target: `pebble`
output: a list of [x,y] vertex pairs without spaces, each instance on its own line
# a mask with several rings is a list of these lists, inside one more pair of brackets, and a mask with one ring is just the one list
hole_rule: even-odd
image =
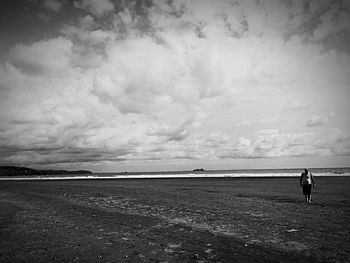
[[299,230],[295,229],[288,229],[290,230],[286,230],[286,232],[290,233],[294,232],[297,232]]
[[193,255],[192,259],[198,259],[199,257],[199,253],[198,255],[197,253]]

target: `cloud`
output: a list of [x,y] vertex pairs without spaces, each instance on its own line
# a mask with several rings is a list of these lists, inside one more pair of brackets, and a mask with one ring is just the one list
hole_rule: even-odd
[[11,49],[9,53],[9,62],[27,72],[40,74],[41,73],[53,71],[57,70],[61,70],[68,66],[69,64],[70,57],[72,53],[72,41],[60,37],[59,38],[40,41],[27,45],[22,44],[18,44]]
[[61,2],[57,0],[45,0],[43,3],[44,6],[50,10],[51,10],[55,12],[60,12],[61,9],[63,5],[63,2]]
[[238,127],[250,126],[255,125],[265,125],[274,124],[278,123],[278,118],[262,118],[260,119],[255,121],[251,120],[246,120],[240,121],[235,125]]
[[224,150],[221,148],[218,152],[219,158],[269,158],[290,157],[321,156],[344,155],[350,154],[350,139],[349,135],[337,129],[330,129],[323,135],[312,132],[304,133],[282,133],[275,129],[258,130],[251,138],[241,137],[234,143]]
[[303,110],[309,108],[314,102],[312,98],[308,98],[304,97],[301,98],[299,97],[295,98],[293,98],[289,100],[286,106],[288,108],[294,110]]
[[[299,126],[300,120],[310,115],[310,109],[316,112],[328,112],[332,107],[337,109],[333,122],[337,124],[348,108],[347,100],[337,108],[340,100],[348,97],[350,58],[334,50],[323,51],[321,44],[306,40],[302,28],[308,20],[303,5],[281,1],[276,4],[239,1],[234,6],[228,1],[155,1],[153,5],[140,4],[120,6],[118,13],[112,14],[114,7],[110,1],[78,1],[75,5],[91,13],[77,18],[75,24],[65,23],[59,31],[62,36],[29,43],[16,44],[6,55],[6,61],[0,64],[0,116],[2,123],[0,136],[0,161],[16,163],[58,163],[104,164],[104,161],[124,163],[178,160],[210,160],[247,158],[270,158],[292,156],[339,155],[348,153],[348,125],[344,122],[341,130],[327,130],[316,127],[329,122],[333,115],[313,115],[307,123],[308,129]],[[261,130],[261,126],[275,128]]]
[[334,117],[334,113],[327,113],[329,114],[319,115],[315,114],[311,116],[307,123],[306,124],[307,127],[313,127],[320,126],[326,124]]
[[274,124],[278,123],[278,119],[276,118],[263,118],[259,120],[258,119],[258,124],[266,125],[270,124]]
[[[328,2],[328,6],[326,6],[326,10],[319,18],[321,23],[317,25],[313,32],[313,36],[315,40],[319,41],[333,36],[338,34],[345,33],[350,33],[349,27],[350,21],[350,5],[348,1],[338,1],[335,3]],[[324,8],[324,6],[320,5],[319,6]]]
[[247,126],[249,126],[253,124],[253,121],[249,120],[244,120],[239,122],[235,125],[238,127]]
[[114,6],[112,2],[109,0],[82,0],[80,1],[75,1],[74,3],[75,7],[83,9],[88,11],[92,14],[97,17],[101,17],[107,13],[112,11],[114,10]]

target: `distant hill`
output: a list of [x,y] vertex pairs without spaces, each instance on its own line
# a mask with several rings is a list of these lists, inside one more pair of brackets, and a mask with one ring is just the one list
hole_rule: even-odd
[[88,174],[92,174],[92,172],[91,171],[81,170],[72,171],[62,170],[51,170],[53,169],[47,170],[41,170],[33,169],[25,167],[7,166],[0,166],[0,176],[14,176],[45,175],[75,175]]

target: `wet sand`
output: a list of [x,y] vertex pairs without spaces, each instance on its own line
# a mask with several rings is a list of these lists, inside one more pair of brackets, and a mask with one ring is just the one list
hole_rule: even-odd
[[323,178],[316,178],[317,184],[314,191],[312,204],[305,204],[297,178],[235,178],[98,180],[10,182],[0,182],[0,262],[257,262],[350,262],[349,236],[350,208],[350,177]]

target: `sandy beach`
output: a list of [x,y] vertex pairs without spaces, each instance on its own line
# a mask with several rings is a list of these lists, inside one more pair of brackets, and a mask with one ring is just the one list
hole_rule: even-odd
[[318,178],[313,197],[315,201],[311,204],[305,204],[296,178],[229,178],[185,179],[99,180],[8,182],[0,182],[0,204],[1,262],[177,262],[350,262],[350,252],[348,248],[350,230],[348,223],[350,218],[349,199],[350,178],[346,177],[329,178],[329,177]]

